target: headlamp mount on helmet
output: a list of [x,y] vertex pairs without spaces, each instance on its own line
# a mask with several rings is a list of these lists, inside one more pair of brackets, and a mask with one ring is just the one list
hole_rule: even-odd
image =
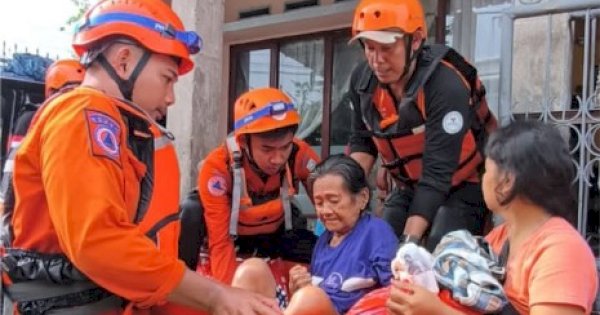
[[256,111],[247,115],[238,120],[234,124],[234,129],[239,129],[261,118],[269,116],[274,117],[285,114],[289,111],[294,109],[294,104],[279,101],[271,103]]
[[86,29],[100,26],[107,23],[128,23],[143,27],[160,33],[163,37],[181,42],[187,49],[190,54],[196,54],[202,49],[202,40],[198,34],[192,31],[178,31],[170,24],[162,23],[151,18],[136,14],[121,12],[112,12],[103,14],[90,18],[86,18],[81,25],[78,26],[76,32],[79,32]]

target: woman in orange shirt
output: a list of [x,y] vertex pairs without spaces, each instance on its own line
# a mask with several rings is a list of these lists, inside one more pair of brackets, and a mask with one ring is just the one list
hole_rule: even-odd
[[[590,314],[598,289],[598,278],[593,253],[586,242],[567,220],[571,217],[574,206],[572,181],[575,176],[568,147],[560,133],[554,127],[538,122],[516,122],[500,130],[491,136],[487,146],[486,170],[482,185],[485,200],[489,209],[506,221],[485,237],[498,254],[505,244],[509,244],[506,279],[504,285],[505,292],[514,310],[519,314],[550,315]],[[418,286],[394,282],[387,305],[391,314],[460,314],[440,301],[437,296]]]

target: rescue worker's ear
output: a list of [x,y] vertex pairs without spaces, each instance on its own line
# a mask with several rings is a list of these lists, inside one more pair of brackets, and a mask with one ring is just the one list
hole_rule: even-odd
[[247,149],[249,145],[249,139],[248,139],[250,135],[240,135],[238,139],[240,148],[245,149]]
[[141,50],[136,47],[132,45],[123,44],[117,43],[110,48],[106,54],[106,57],[111,65],[115,70],[120,77],[124,79],[128,79],[131,74],[142,54]]
[[127,63],[129,58],[130,60],[131,56],[131,51],[126,47],[121,47],[123,48],[119,50],[119,54],[118,57],[119,67],[122,71],[126,73],[128,68]]
[[412,35],[412,39],[411,48],[413,51],[417,51],[424,43],[425,39],[426,41],[425,34],[421,28],[418,28]]

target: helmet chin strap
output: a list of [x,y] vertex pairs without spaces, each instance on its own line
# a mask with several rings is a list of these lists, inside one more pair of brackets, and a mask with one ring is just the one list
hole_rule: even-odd
[[132,96],[135,82],[143,69],[147,63],[152,53],[144,48],[143,54],[139,60],[129,78],[125,79],[121,78],[117,73],[113,66],[107,60],[103,53],[99,54],[97,57],[97,59],[101,65],[112,79],[116,82],[118,87],[124,98],[129,101],[133,101]]
[[423,42],[422,40],[418,48],[414,51],[412,49],[412,42],[414,37],[413,34],[409,34],[406,36],[405,45],[405,51],[409,53],[405,54],[406,57],[405,64],[402,75],[400,77],[398,81],[403,80],[409,73],[412,62],[415,60],[421,51],[423,47]]
[[246,135],[246,143],[243,147],[242,149],[244,154],[248,160],[248,161],[250,165],[259,175],[259,177],[263,178],[267,178],[269,176],[263,171],[262,171],[254,159],[253,156],[250,141],[251,143],[251,139],[250,135]]

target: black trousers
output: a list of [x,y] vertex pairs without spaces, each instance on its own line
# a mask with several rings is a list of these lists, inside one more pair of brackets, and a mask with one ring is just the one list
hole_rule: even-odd
[[[292,206],[293,230],[285,231],[284,223],[275,233],[254,235],[240,235],[234,240],[239,256],[249,256],[279,258],[291,261],[310,263],[312,253],[317,237],[310,231],[306,229],[307,224],[306,220],[298,209]],[[195,270],[197,265],[201,247],[206,242],[208,234],[204,217],[204,209],[199,197],[198,192],[195,190],[190,192],[180,207],[181,230],[179,240],[179,258],[184,261],[190,269]]]
[[[464,183],[452,189],[446,202],[439,208],[424,237],[424,244],[427,250],[432,252],[445,234],[460,229],[465,229],[476,235],[482,235],[489,216],[489,212],[485,205],[480,185],[472,183]],[[414,194],[412,188],[395,188],[385,200],[383,208],[383,217],[393,228],[399,238],[403,233],[407,219],[410,215],[409,210]]]

